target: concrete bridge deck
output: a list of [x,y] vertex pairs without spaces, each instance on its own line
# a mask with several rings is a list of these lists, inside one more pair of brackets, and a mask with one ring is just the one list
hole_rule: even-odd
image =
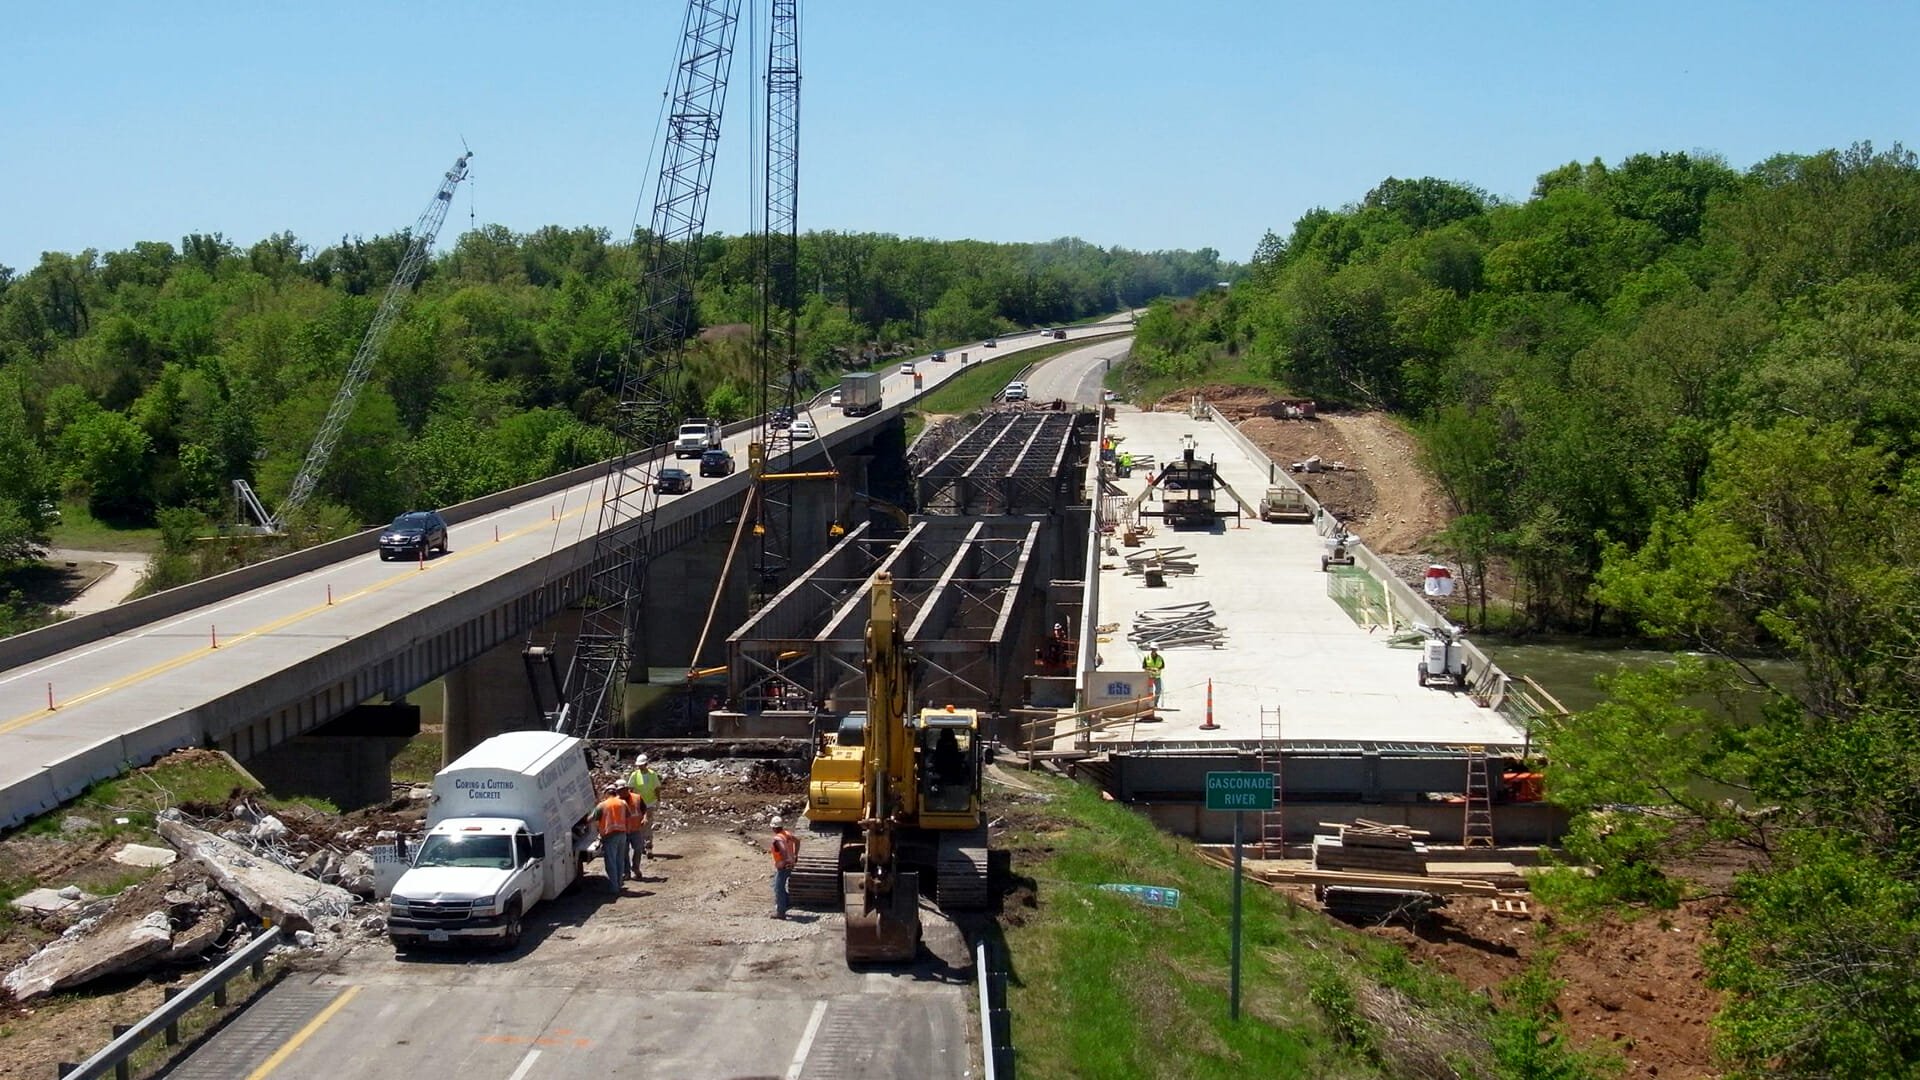
[[[1187,647],[1164,650],[1166,692],[1159,722],[1119,727],[1095,735],[1096,742],[1165,744],[1254,743],[1261,738],[1261,709],[1280,709],[1280,739],[1289,744],[1520,747],[1526,736],[1500,712],[1476,705],[1468,694],[1416,685],[1417,650],[1387,646],[1387,631],[1362,628],[1328,593],[1328,577],[1319,569],[1325,543],[1312,525],[1266,523],[1251,517],[1207,531],[1170,528],[1156,518],[1144,519],[1155,531],[1139,548],[1124,547],[1118,534],[1103,538],[1097,624],[1119,624],[1097,644],[1100,671],[1139,670],[1143,653],[1127,643],[1138,611],[1209,601],[1225,634],[1219,648]],[[1268,461],[1252,459],[1218,420],[1195,420],[1182,413],[1122,410],[1106,428],[1123,449],[1165,462],[1180,456],[1183,436],[1193,436],[1200,459],[1213,458],[1224,481],[1255,508],[1269,481]],[[1126,554],[1156,547],[1183,547],[1194,557],[1194,574],[1169,574],[1164,587],[1146,587],[1142,576],[1126,573]],[[1145,488],[1147,470],[1136,468],[1131,478],[1115,481],[1130,497]],[[1203,731],[1209,678],[1212,682],[1214,731]],[[1229,508],[1233,501],[1221,492],[1219,506]]]

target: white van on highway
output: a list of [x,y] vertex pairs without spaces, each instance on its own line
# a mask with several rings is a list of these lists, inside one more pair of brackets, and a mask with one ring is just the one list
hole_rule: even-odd
[[1022,381],[1013,381],[1006,386],[1002,396],[1004,401],[1028,401],[1028,385]]

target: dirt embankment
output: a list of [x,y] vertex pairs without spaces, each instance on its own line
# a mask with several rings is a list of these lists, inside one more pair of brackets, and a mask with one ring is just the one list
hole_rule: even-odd
[[1452,520],[1443,494],[1420,462],[1418,445],[1409,431],[1396,419],[1382,412],[1324,412],[1314,419],[1280,419],[1279,399],[1263,389],[1221,385],[1181,391],[1164,399],[1157,407],[1182,408],[1196,392],[1284,468],[1317,455],[1329,469],[1324,472],[1291,474],[1314,498],[1340,518],[1376,552],[1382,555],[1425,555],[1428,540]]

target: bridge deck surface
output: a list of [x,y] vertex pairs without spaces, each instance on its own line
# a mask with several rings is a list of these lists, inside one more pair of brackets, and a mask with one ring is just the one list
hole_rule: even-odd
[[[1311,525],[1266,523],[1251,518],[1207,531],[1169,528],[1157,518],[1147,518],[1155,533],[1136,549],[1110,538],[1117,554],[1102,557],[1099,623],[1120,625],[1100,647],[1105,671],[1135,667],[1144,655],[1127,641],[1137,611],[1210,601],[1225,632],[1223,647],[1164,649],[1166,690],[1160,722],[1114,728],[1096,737],[1102,741],[1253,741],[1261,737],[1261,709],[1280,707],[1282,740],[1505,745],[1523,742],[1523,734],[1494,710],[1480,708],[1464,693],[1416,685],[1417,649],[1388,647],[1386,631],[1362,629],[1327,593],[1327,576],[1319,569],[1325,543]],[[1108,429],[1125,451],[1154,454],[1157,464],[1179,457],[1182,435],[1194,435],[1199,458],[1214,458],[1222,478],[1255,508],[1268,483],[1267,462],[1250,460],[1212,421],[1195,421],[1181,413],[1120,411]],[[1146,588],[1141,576],[1125,574],[1126,554],[1152,547],[1183,547],[1194,556],[1196,573],[1167,575],[1165,587]],[[1118,482],[1131,496],[1145,488],[1147,470],[1136,468],[1132,477]],[[1210,677],[1217,731],[1201,731]],[[1223,491],[1217,505],[1233,505]]]

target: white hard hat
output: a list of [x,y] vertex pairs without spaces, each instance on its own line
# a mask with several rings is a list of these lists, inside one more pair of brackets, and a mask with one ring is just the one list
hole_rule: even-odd
[[779,816],[775,816],[771,819],[770,826],[775,829],[779,829],[784,827],[783,819]]
[[647,764],[649,760],[649,755],[642,753],[637,756],[635,762],[636,766],[643,766]]

